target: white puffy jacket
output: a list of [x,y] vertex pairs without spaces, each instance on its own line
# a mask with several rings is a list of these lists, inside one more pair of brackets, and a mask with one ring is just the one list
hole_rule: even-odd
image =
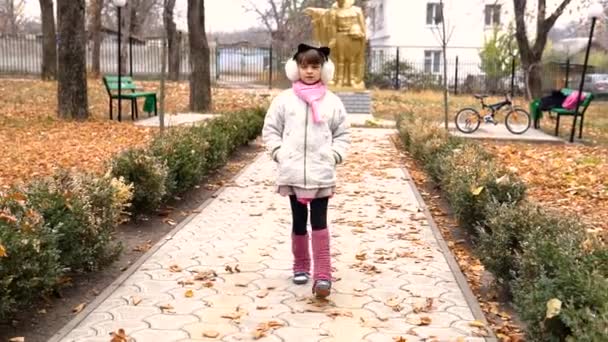
[[284,185],[295,186],[307,189],[314,189],[335,186],[336,182],[336,165],[342,162],[346,156],[347,149],[350,143],[349,128],[346,111],[342,102],[335,94],[328,90],[319,106],[323,122],[314,123],[312,117],[312,108],[305,102],[298,97],[291,88],[280,93],[272,102],[266,114],[263,131],[263,139],[272,157],[279,164],[278,171],[277,185]]

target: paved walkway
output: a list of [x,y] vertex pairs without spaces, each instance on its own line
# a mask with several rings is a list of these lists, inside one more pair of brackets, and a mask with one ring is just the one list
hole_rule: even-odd
[[196,215],[149,251],[142,261],[104,292],[56,336],[55,341],[109,341],[109,334],[121,328],[136,341],[184,341],[199,340],[250,341],[259,336],[261,341],[484,341],[480,310],[447,248],[434,227],[407,174],[402,170],[397,153],[389,140],[392,131],[379,129],[353,129],[353,142],[348,163],[339,169],[341,183],[338,194],[330,203],[333,261],[335,281],[330,301],[324,302],[312,299],[310,285],[299,286],[291,284],[290,221],[288,201],[273,192],[274,165],[265,154],[256,159],[233,183],[228,185]]

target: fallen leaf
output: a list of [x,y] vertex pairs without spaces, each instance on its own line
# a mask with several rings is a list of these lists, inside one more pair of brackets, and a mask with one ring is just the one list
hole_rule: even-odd
[[152,242],[153,241],[149,240],[148,241],[140,245],[138,245],[132,250],[139,252],[147,252],[152,246]]
[[263,290],[259,292],[257,292],[259,293],[255,296],[259,298],[264,298],[270,293],[266,290]]
[[186,291],[184,295],[186,298],[190,298],[194,296],[194,293],[192,289],[190,289]]
[[403,338],[405,337],[400,336],[398,337],[393,337],[393,341],[396,342],[407,342],[407,339]]
[[420,317],[421,321],[420,325],[424,326],[426,325],[430,325],[432,321],[430,317],[426,316]]
[[200,281],[214,281],[217,276],[216,272],[212,270],[206,270],[202,271],[198,271],[195,275],[193,280]]
[[277,321],[272,320],[268,322],[260,323],[257,327],[253,334],[254,338],[256,340],[261,338],[267,336],[267,332],[271,330],[275,330],[284,326],[284,323]]
[[193,285],[195,284],[193,279],[184,279],[186,280],[182,280],[178,281],[178,285],[181,285],[183,287],[189,285]]
[[182,271],[182,268],[179,266],[174,264],[169,267],[169,271],[172,272],[177,273]]
[[202,335],[207,338],[216,338],[220,336],[219,332],[212,330],[206,330],[208,331],[204,331]]
[[361,252],[357,254],[356,254],[355,258],[358,260],[362,261],[366,260],[366,254],[365,252]]
[[477,188],[476,188],[471,191],[472,195],[477,196],[479,196],[484,189],[484,188],[485,187],[481,186]]
[[241,271],[238,264],[235,266],[235,271],[238,273],[242,272]]
[[548,301],[546,305],[547,307],[546,314],[546,318],[549,319],[559,315],[561,311],[562,302],[558,299],[557,298],[553,298]]
[[328,316],[332,318],[341,317],[353,317],[353,313],[352,312],[339,309],[332,309],[325,311],[327,315]]
[[163,222],[171,226],[173,226],[177,225],[177,222],[175,220],[168,218],[167,218],[163,220]]
[[76,306],[72,309],[72,313],[76,314],[82,311],[86,305],[86,303],[82,303]]
[[234,274],[234,271],[231,266],[227,265],[225,267],[225,271],[226,271],[232,274],[233,272]]
[[257,305],[256,308],[258,310],[266,310],[268,307],[269,306],[263,305]]
[[161,305],[160,308],[163,313],[174,313],[174,307],[172,305],[168,304],[163,304],[165,305]]
[[478,320],[474,320],[476,321],[469,322],[469,326],[481,328],[485,328],[485,324],[482,322]]
[[131,297],[133,305],[136,306],[141,303],[142,299],[138,296],[133,296]]
[[129,336],[127,336],[125,330],[121,328],[117,332],[113,332],[110,334],[112,338],[110,342],[129,342],[130,340]]
[[7,255],[5,247],[1,244],[0,245],[0,257],[6,257],[9,255]]

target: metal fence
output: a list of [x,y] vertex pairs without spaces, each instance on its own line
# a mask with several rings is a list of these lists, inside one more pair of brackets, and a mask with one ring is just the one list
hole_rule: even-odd
[[[253,87],[272,87],[279,88],[288,87],[289,83],[284,74],[284,64],[292,55],[292,51],[269,46],[263,47],[212,45],[210,53],[210,73],[212,81],[216,86]],[[425,55],[411,47],[372,47],[367,50],[365,82],[368,88],[376,87],[386,89],[411,90],[443,89],[443,60],[434,55],[430,58],[412,58],[412,56]],[[450,57],[447,63],[448,74],[447,81],[451,93],[503,93],[512,91],[516,94],[522,94],[525,88],[523,72],[518,66],[507,62],[505,65],[482,68],[479,59],[469,53],[466,58]],[[0,75],[21,76],[34,76],[41,74],[42,50],[42,40],[37,38],[11,37],[0,37]],[[127,69],[134,77],[142,79],[156,79],[160,77],[162,41],[158,40],[147,40],[143,43],[133,43],[127,48],[131,63],[127,62]],[[575,80],[580,68],[568,63],[555,63],[542,66],[543,86],[544,91],[561,87]],[[101,74],[115,74],[117,70],[117,41],[109,39],[102,41],[100,55]],[[180,48],[180,79],[188,79],[190,74],[189,47],[185,39]],[[91,69],[92,53],[92,44],[87,45],[87,65]]]

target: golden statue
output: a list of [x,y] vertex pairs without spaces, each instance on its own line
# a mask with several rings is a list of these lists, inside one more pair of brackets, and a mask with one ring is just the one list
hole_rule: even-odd
[[354,5],[354,0],[336,0],[331,9],[315,8],[309,7],[304,10],[305,14],[311,17],[313,26],[313,37],[319,44],[329,46],[331,50],[330,58],[336,66],[334,80],[329,84],[333,87],[360,90],[365,89],[364,81],[366,34],[366,25],[362,9]]

